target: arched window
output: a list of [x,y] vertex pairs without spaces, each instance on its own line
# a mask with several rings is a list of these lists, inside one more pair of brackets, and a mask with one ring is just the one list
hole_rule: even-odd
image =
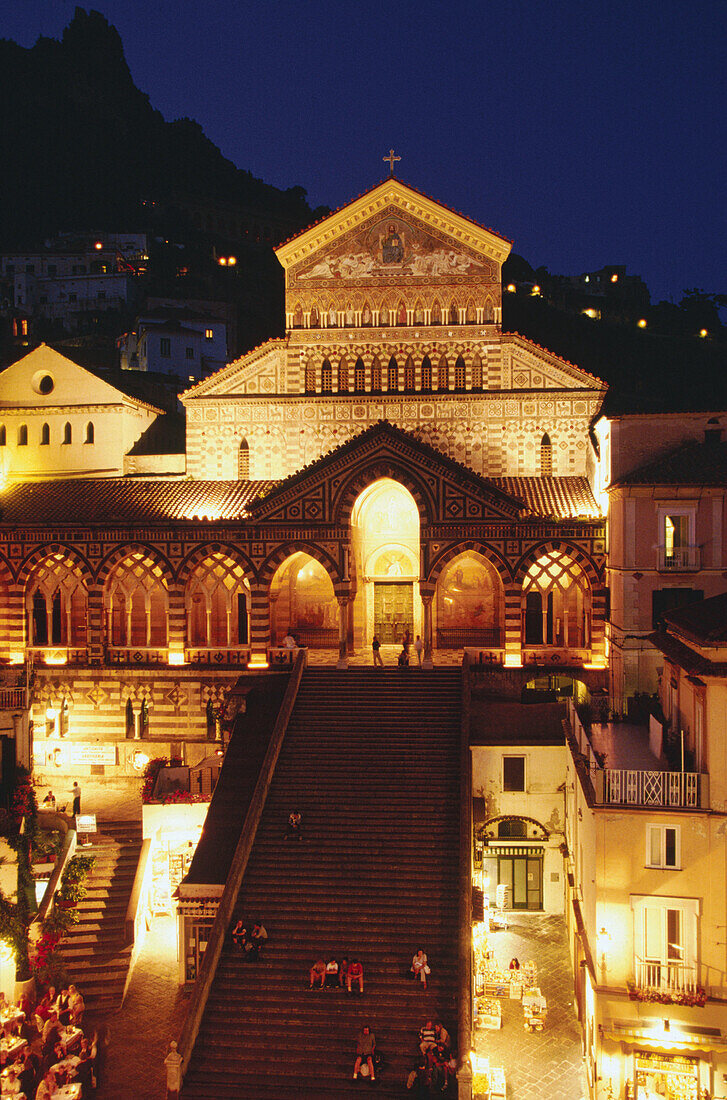
[[306,394],[314,394],[316,391],[316,372],[314,364],[309,362],[305,368],[305,372],[304,385]]
[[461,392],[465,390],[466,386],[466,369],[465,362],[462,356],[459,355],[455,363],[455,390]]
[[358,394],[365,392],[365,366],[363,360],[359,357],[356,361],[354,368],[354,392]]
[[445,392],[449,390],[449,369],[447,357],[443,355],[440,360],[438,367],[437,387],[440,392]]
[[321,392],[329,395],[332,391],[332,367],[330,362],[327,358],[322,362],[321,375]]
[[481,391],[483,384],[482,364],[479,354],[474,355],[472,365],[472,391]]
[[4,425],[0,425],[0,446],[6,446],[6,426]]
[[380,325],[385,327],[389,325],[389,310],[387,304],[383,303],[380,310],[380,314],[379,321]]
[[50,441],[50,428],[48,423],[44,423],[41,428],[41,432],[40,445],[49,445]]
[[30,645],[86,646],[87,591],[80,569],[61,552],[44,560],[35,570],[28,584],[26,599],[26,606],[28,610],[28,639]]
[[309,321],[310,327],[319,327],[319,314],[318,309],[315,305],[311,308]]
[[93,422],[88,422],[86,426],[85,439],[85,444],[93,444],[95,440],[95,431]]
[[552,476],[553,471],[552,462],[552,444],[549,436],[546,432],[542,438],[540,446],[540,476]]
[[337,388],[339,393],[346,393],[349,389],[349,373],[346,359],[342,357],[339,362],[338,369],[338,373]]
[[399,387],[398,370],[398,366],[395,357],[392,356],[388,364],[387,379],[388,392],[397,392]]
[[126,647],[167,646],[167,634],[168,593],[161,568],[143,550],[131,553],[116,566],[107,582],[105,595],[106,620],[109,625],[112,645]]
[[250,464],[249,445],[246,439],[243,438],[240,443],[238,451],[238,480],[249,480],[250,474]]
[[378,357],[374,357],[371,367],[371,393],[381,393],[382,389],[382,369]]
[[415,387],[415,370],[413,358],[410,354],[405,362],[404,371],[404,387],[405,391],[410,392],[414,391]]
[[421,300],[417,300],[414,311],[414,320],[415,324],[423,324],[424,315],[423,308]]
[[70,422],[66,422],[64,426],[63,439],[63,444],[72,444],[72,428]]
[[591,588],[586,575],[578,563],[560,550],[551,550],[544,553],[530,566],[524,580],[522,608],[525,645],[542,645],[587,648],[590,644]]
[[26,424],[21,424],[18,429],[18,439],[17,437],[18,446],[27,446],[28,442],[28,428]]
[[431,362],[428,356],[425,356],[422,361],[421,368],[421,392],[431,392],[432,386],[432,367]]
[[220,551],[214,551],[196,567],[187,587],[186,596],[188,643],[193,646],[218,647],[245,645],[248,640],[248,617],[250,602],[249,583],[246,578],[242,566]]

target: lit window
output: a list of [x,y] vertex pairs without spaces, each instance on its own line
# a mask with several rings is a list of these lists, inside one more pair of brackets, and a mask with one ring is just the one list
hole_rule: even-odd
[[28,320],[24,318],[21,322],[21,335],[26,336],[28,335]]
[[680,830],[677,826],[654,825],[648,825],[646,830],[647,836],[646,866],[653,868],[675,869],[680,867]]
[[238,454],[238,480],[249,480],[250,472],[249,446],[246,439],[243,439],[240,444]]
[[212,328],[206,328],[205,331],[205,339],[208,340],[212,340],[214,337],[214,333]]
[[525,756],[503,756],[503,791],[508,792],[521,792],[525,791]]
[[552,444],[549,436],[546,432],[542,438],[540,448],[540,476],[552,476],[553,469],[552,462]]
[[611,275],[611,280],[609,281],[614,284],[618,282],[618,274],[615,273]]

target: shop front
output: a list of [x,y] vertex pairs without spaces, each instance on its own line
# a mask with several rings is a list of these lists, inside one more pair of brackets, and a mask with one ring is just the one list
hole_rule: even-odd
[[699,1059],[680,1055],[669,1055],[652,1052],[637,1051],[634,1055],[633,1063],[634,1100],[700,1100],[699,1066]]

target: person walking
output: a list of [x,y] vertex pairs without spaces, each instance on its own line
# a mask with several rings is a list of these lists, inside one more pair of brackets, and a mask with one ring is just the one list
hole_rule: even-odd
[[419,667],[421,668],[422,662],[423,642],[420,635],[417,635],[414,643],[414,647],[417,657]]
[[79,815],[81,812],[81,789],[77,781],[74,781],[73,787],[71,792],[73,797],[72,815]]
[[377,635],[374,635],[372,641],[373,665],[375,666],[384,667],[380,651],[380,641]]

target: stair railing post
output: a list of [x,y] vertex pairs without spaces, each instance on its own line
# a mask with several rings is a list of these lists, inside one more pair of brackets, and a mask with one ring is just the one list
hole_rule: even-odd
[[459,886],[458,1031],[459,1063],[457,1072],[458,1088],[458,1100],[472,1100],[472,1070],[470,1056],[472,1045],[472,873],[472,766],[470,744],[470,701],[471,697],[469,659],[466,651],[463,656],[461,690],[462,695],[460,745],[460,817],[459,840]]

